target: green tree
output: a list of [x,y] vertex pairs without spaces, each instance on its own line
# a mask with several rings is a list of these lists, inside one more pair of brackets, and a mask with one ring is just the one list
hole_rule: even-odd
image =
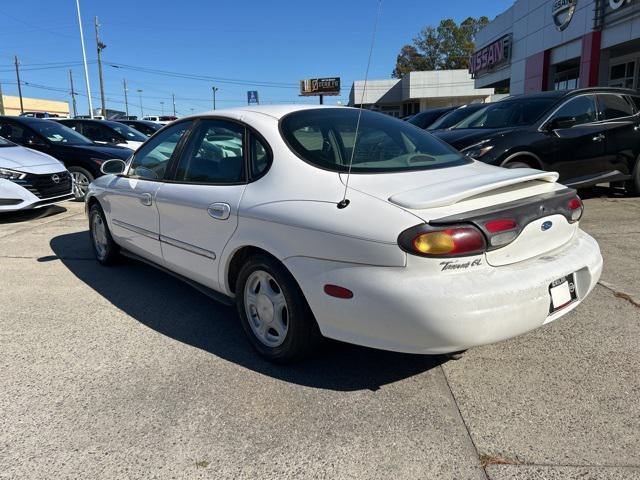
[[469,17],[458,24],[452,19],[443,19],[437,27],[429,26],[423,28],[413,40],[413,45],[404,45],[397,57],[396,66],[392,73],[393,77],[400,78],[412,71],[417,71],[447,69],[461,69],[468,68],[469,59],[475,49],[474,37],[480,29],[487,25],[489,21],[486,15],[478,18]]

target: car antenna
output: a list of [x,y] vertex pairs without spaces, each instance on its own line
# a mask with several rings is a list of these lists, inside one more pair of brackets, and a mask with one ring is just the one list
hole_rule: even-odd
[[353,161],[356,148],[361,117],[366,89],[369,71],[373,49],[374,47],[377,28],[381,8],[382,0],[378,0],[377,9],[374,24],[370,47],[365,76],[359,108],[354,138],[354,145],[351,154],[345,184],[343,199],[337,204],[338,209],[343,209],[348,206],[350,202],[347,198],[347,191],[350,178]]

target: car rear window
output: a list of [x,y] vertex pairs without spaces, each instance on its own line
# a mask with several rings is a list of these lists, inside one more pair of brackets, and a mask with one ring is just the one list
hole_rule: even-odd
[[468,159],[448,145],[422,130],[408,123],[380,113],[363,110],[356,139],[356,126],[358,122],[358,109],[346,108],[319,108],[298,111],[285,116],[281,121],[281,133],[288,145],[300,158],[318,167],[334,171],[343,172],[348,170],[350,160],[353,154],[352,172],[391,172],[439,168],[469,163]]

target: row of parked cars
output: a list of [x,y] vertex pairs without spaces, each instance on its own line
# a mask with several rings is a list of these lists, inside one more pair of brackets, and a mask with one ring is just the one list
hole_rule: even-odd
[[100,169],[104,161],[111,159],[126,160],[150,136],[163,127],[163,123],[147,120],[134,120],[126,119],[114,121],[79,118],[39,118],[33,115],[25,115],[17,117],[0,116],[0,212],[42,207],[69,199],[83,200],[90,182],[102,174]]
[[424,128],[473,159],[489,164],[511,168],[530,167],[559,173],[561,182],[568,186],[579,188],[601,183],[609,183],[625,187],[628,193],[635,195],[640,194],[640,173],[637,160],[640,155],[640,95],[635,91],[611,88],[589,88],[570,91],[554,91],[509,97],[491,104],[473,104],[453,109],[435,109],[422,112],[407,120],[415,125]]

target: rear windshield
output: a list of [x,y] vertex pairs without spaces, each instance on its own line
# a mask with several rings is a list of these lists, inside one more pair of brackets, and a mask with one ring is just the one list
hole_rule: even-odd
[[347,170],[353,152],[352,172],[392,172],[438,168],[465,164],[470,161],[448,145],[420,129],[408,123],[383,114],[363,110],[357,140],[355,134],[359,110],[350,108],[320,108],[294,112],[284,117],[281,122],[281,133],[291,149],[304,160],[321,168],[342,172]]
[[524,98],[515,100],[504,100],[489,105],[479,110],[456,125],[453,129],[466,128],[502,128],[529,125],[533,124],[546,111],[557,101],[557,98],[551,97],[549,98]]

